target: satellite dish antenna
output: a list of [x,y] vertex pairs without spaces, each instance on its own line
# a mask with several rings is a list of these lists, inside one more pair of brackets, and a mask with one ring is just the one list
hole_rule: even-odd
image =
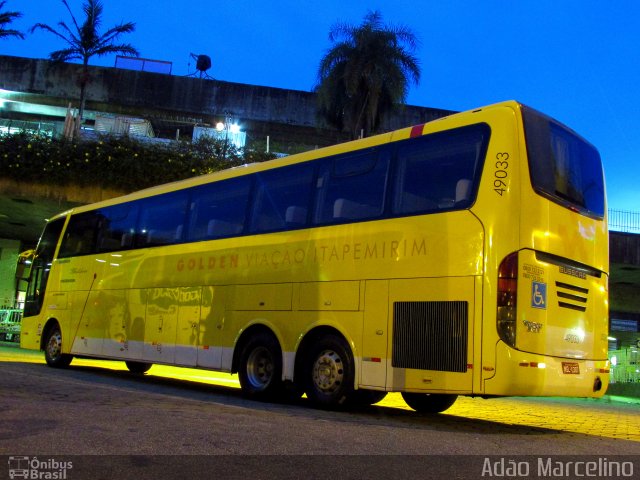
[[191,58],[196,61],[196,72],[192,73],[186,76],[194,76],[198,74],[200,78],[204,78],[214,79],[206,72],[211,68],[212,64],[211,59],[208,55],[201,55],[203,54],[198,55],[191,53]]

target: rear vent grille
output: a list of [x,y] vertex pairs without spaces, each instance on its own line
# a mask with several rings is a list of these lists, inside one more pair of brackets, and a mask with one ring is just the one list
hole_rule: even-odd
[[560,307],[578,311],[585,312],[587,307],[588,296],[589,290],[585,288],[562,282],[556,282],[556,294],[558,298],[558,304]]
[[460,301],[438,302],[394,302],[392,361],[392,367],[455,372],[467,372],[468,306],[468,302]]

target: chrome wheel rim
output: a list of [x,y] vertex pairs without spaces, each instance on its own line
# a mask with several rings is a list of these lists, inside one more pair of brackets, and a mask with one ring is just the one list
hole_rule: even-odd
[[58,332],[54,332],[50,337],[47,346],[47,352],[48,356],[52,359],[56,359],[60,356],[61,352],[61,334]]
[[247,360],[247,364],[246,371],[248,380],[253,387],[257,389],[263,389],[267,387],[272,380],[274,372],[274,363],[272,355],[266,347],[258,347],[252,351]]
[[322,392],[330,395],[340,388],[344,380],[344,367],[341,357],[335,351],[329,350],[324,350],[318,357],[314,363],[312,372],[313,382],[317,389]]

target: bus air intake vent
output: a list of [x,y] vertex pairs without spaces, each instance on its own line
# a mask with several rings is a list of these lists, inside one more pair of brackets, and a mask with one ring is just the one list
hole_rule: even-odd
[[421,302],[394,302],[392,361],[392,367],[453,372],[467,372],[468,307],[468,303],[464,301],[423,301]]
[[556,282],[556,294],[558,298],[558,304],[560,307],[578,311],[585,312],[587,307],[588,295],[589,290],[585,288],[562,282]]

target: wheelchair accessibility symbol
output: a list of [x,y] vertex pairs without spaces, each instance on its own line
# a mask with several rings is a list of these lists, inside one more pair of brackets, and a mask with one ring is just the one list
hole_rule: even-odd
[[538,282],[532,282],[532,286],[531,307],[541,309],[546,309],[547,297],[547,287],[546,283]]

